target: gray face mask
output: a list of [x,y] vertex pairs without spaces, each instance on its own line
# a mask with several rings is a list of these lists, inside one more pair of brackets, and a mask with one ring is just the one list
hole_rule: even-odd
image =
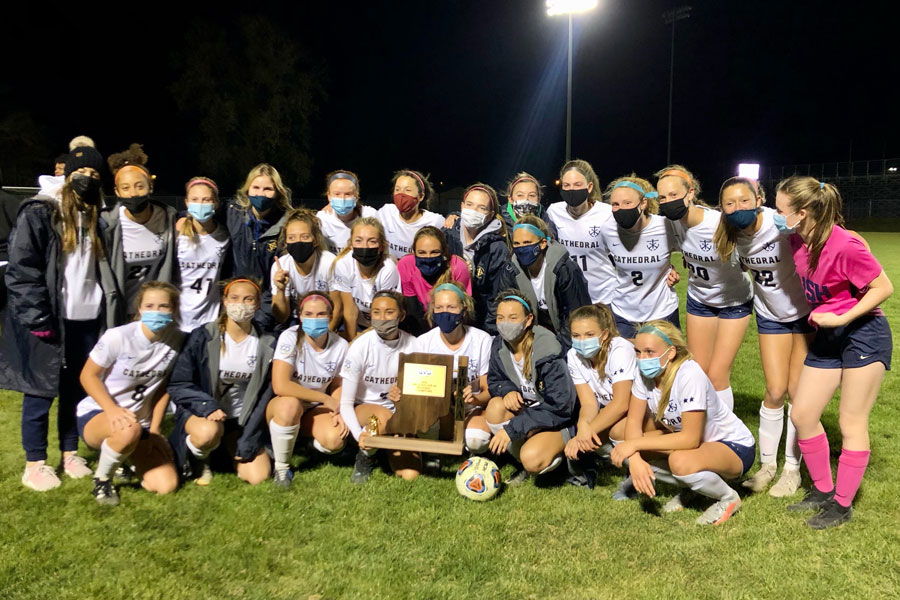
[[514,323],[504,322],[497,324],[499,335],[506,341],[511,343],[518,339],[523,335],[525,328],[525,322]]
[[372,326],[380,338],[385,339],[393,339],[397,335],[399,324],[399,318],[392,319],[371,319]]

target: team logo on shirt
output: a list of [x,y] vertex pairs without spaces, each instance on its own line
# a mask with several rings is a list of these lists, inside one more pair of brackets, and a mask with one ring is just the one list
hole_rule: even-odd
[[598,226],[593,226],[589,227],[588,232],[591,237],[597,237],[600,233],[600,227]]
[[676,400],[672,399],[671,399],[668,404],[667,408],[667,412],[677,412],[678,408],[678,404]]
[[483,266],[479,266],[477,269],[476,274],[476,278],[481,280],[484,276],[484,270]]
[[651,251],[655,251],[659,246],[659,243],[657,239],[653,238],[653,239],[648,240],[646,244],[647,249]]
[[544,386],[543,381],[539,381],[537,386],[537,390],[539,393],[543,393],[544,389]]
[[257,360],[257,359],[256,355],[252,355],[247,357],[247,366],[251,368],[254,368],[256,364]]
[[327,283],[323,280],[316,280],[316,287],[317,291],[327,291]]
[[343,368],[349,370],[351,369],[352,365],[351,361],[348,359],[344,361]]
[[478,371],[479,363],[478,359],[476,358],[471,358],[470,357],[469,362],[468,370],[470,374]]
[[227,245],[223,245],[217,248],[217,254],[220,259],[223,256],[227,249]]
[[772,252],[775,248],[775,242],[771,242],[764,245],[764,250],[768,252]]
[[155,235],[155,239],[156,243],[161,244],[163,244],[167,235],[167,232],[163,231],[164,232],[156,233]]
[[333,373],[335,369],[336,365],[336,361],[329,361],[325,366],[327,371],[330,373]]
[[711,240],[704,239],[700,241],[699,245],[702,251],[707,251],[711,250],[713,246]]
[[279,352],[283,353],[287,353],[291,351],[292,349],[292,345],[290,344],[283,344],[279,346]]
[[276,250],[277,244],[277,240],[270,240],[267,245],[267,251],[269,252],[273,252]]

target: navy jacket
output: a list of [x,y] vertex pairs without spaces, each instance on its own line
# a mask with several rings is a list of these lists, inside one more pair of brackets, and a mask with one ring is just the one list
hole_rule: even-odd
[[281,230],[287,218],[286,213],[281,214],[275,213],[273,217],[279,217],[264,231],[259,232],[259,237],[255,237],[248,209],[242,208],[232,199],[227,204],[225,221],[230,235],[234,274],[243,277],[253,277],[261,279],[263,293],[268,291],[270,286],[270,273],[273,262],[278,252],[277,243]]

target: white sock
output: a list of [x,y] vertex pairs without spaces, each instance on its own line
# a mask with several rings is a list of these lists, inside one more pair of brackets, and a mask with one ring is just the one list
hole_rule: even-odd
[[105,439],[101,445],[101,450],[96,470],[94,474],[96,478],[102,481],[109,480],[114,472],[121,464],[125,457],[111,448]]
[[186,436],[186,444],[191,453],[196,457],[202,461],[205,461],[209,455],[218,445],[214,447],[208,449],[202,450],[198,448],[192,443],[190,435]]
[[269,424],[269,429],[274,460],[276,471],[283,471],[290,468],[290,460],[299,431],[300,425],[285,426],[279,425],[272,419]]
[[491,423],[487,423],[492,435],[497,434],[500,430],[504,428],[505,425],[509,423],[509,420],[496,424]]
[[313,439],[312,445],[314,449],[323,454],[330,455],[336,454],[342,451],[344,446],[342,445],[341,447],[334,450],[329,450],[322,445],[317,439]]
[[609,439],[610,444],[614,447],[622,442],[624,440],[613,439],[611,436]]
[[654,473],[656,481],[666,483],[673,485],[680,486],[680,482],[675,478],[667,468],[659,466],[658,464],[650,463],[651,468]]
[[775,464],[777,459],[778,449],[784,425],[784,408],[771,409],[762,404],[759,413],[760,418],[759,431],[759,441],[760,461],[764,464]]
[[680,476],[676,475],[672,476],[681,483],[679,484],[705,496],[718,500],[723,500],[731,497],[737,493],[717,474],[711,471],[701,471],[696,473]]
[[732,387],[731,389],[730,385],[728,388],[721,390],[717,390],[716,393],[720,400],[727,406],[729,410],[733,411],[734,400]]
[[538,473],[539,475],[547,473],[552,471],[556,469],[562,462],[563,457],[561,455],[555,457],[547,467],[542,470]]
[[488,449],[491,436],[491,434],[480,429],[476,428],[465,428],[465,445],[467,450],[472,453],[479,455],[483,453]]
[[792,405],[788,405],[788,412],[785,455],[785,461],[784,468],[797,470],[800,466],[801,453],[799,448],[798,441],[797,431],[790,418],[790,414],[792,409]]

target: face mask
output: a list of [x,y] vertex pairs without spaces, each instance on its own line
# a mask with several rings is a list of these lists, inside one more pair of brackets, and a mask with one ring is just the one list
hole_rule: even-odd
[[648,378],[654,378],[661,374],[669,361],[667,361],[666,365],[661,365],[660,361],[660,357],[653,357],[655,358],[637,359],[639,369],[642,374],[643,375]]
[[256,311],[255,305],[249,305],[242,303],[224,303],[226,314],[233,322],[241,324],[251,321]]
[[540,242],[529,245],[516,247],[513,248],[513,249],[517,259],[523,267],[527,267],[534,263],[541,254]]
[[472,209],[463,208],[461,211],[461,219],[464,226],[470,229],[476,229],[482,226],[487,216]]
[[119,202],[134,215],[143,212],[149,204],[149,195],[144,195],[142,196],[134,196],[127,198],[118,197]]
[[598,336],[581,340],[572,339],[572,346],[579,355],[587,359],[590,359],[597,355],[600,349],[600,344]]
[[352,250],[352,256],[359,264],[365,267],[370,267],[375,265],[381,258],[381,252],[380,248],[362,248],[354,247]]
[[313,338],[317,338],[328,332],[329,318],[317,318],[307,317],[302,319],[301,323],[302,329],[305,334]]
[[776,227],[781,234],[787,235],[795,233],[800,221],[799,221],[793,226],[788,226],[786,221],[787,217],[797,213],[795,212],[788,215],[782,215],[777,213],[773,214],[773,220]]
[[754,223],[758,211],[755,207],[754,209],[737,210],[729,214],[725,214],[726,221],[732,226],[738,229],[744,229]]
[[404,193],[395,193],[393,196],[393,201],[400,213],[406,213],[412,211],[418,203],[418,198]]
[[455,330],[462,321],[462,313],[442,312],[440,313],[434,313],[433,316],[434,323],[439,327],[442,333],[448,334]]
[[187,212],[195,219],[201,223],[204,223],[208,221],[214,216],[215,210],[214,204],[206,203],[187,203]]
[[158,332],[174,321],[172,314],[168,312],[152,311],[143,311],[141,314],[141,322],[149,329],[153,332]]
[[613,211],[613,216],[620,228],[627,229],[631,229],[638,221],[641,214],[640,207],[638,206],[631,208],[619,208]]
[[383,339],[393,339],[398,331],[399,321],[398,317],[393,319],[372,319],[372,328],[376,331],[377,335]]
[[291,257],[298,263],[303,263],[313,255],[315,249],[314,242],[310,241],[307,242],[301,241],[286,244],[286,248]]
[[685,197],[658,204],[660,213],[667,218],[674,221],[679,220],[688,212],[688,208],[684,202]]
[[354,196],[349,198],[329,198],[330,205],[336,214],[340,216],[345,216],[353,211],[356,206],[356,199]]
[[275,201],[274,197],[270,198],[261,194],[260,196],[247,196],[252,206],[259,212],[264,212],[270,209],[273,205]]
[[568,206],[575,207],[584,203],[588,199],[589,191],[585,188],[580,189],[560,190],[560,196]]
[[512,204],[513,211],[517,217],[522,217],[528,215],[540,215],[541,209],[541,205],[525,201],[520,201]]
[[93,201],[97,199],[98,193],[100,189],[100,182],[92,177],[77,173],[72,175],[70,186],[73,191],[83,200],[87,202],[94,203]]
[[436,257],[415,257],[415,263],[417,268],[426,279],[434,276],[443,270],[444,266],[444,256],[438,256]]
[[497,323],[498,333],[504,340],[511,343],[523,336],[525,329],[525,322],[514,323],[504,322],[502,323]]

